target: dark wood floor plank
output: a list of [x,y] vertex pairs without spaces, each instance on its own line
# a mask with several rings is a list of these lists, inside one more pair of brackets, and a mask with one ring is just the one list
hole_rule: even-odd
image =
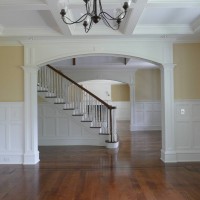
[[186,163],[164,164],[160,159],[161,139],[161,135],[160,131],[151,131],[129,132],[129,122],[118,122],[118,130],[120,138],[120,146],[119,150],[110,150],[103,147],[81,146],[39,147],[41,163],[34,166],[12,165],[0,165],[0,200],[200,200],[200,163]]

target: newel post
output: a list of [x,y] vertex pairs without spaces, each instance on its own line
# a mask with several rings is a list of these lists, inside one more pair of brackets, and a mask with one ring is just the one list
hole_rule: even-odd
[[119,144],[117,132],[116,123],[116,107],[113,107],[109,109],[110,115],[109,113],[110,119],[110,133],[109,138],[106,142],[106,147],[109,148],[118,148]]

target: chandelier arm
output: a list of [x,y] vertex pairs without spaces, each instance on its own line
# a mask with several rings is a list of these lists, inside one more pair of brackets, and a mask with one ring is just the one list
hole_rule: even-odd
[[[66,16],[66,12],[65,9],[61,9],[60,15],[61,13],[61,18],[65,24],[70,25],[83,22],[83,25],[85,29],[85,31],[87,34],[92,27],[93,23],[98,23],[101,18],[103,22],[107,27],[108,27],[114,30],[118,30],[121,22],[125,17],[127,13],[127,8],[128,10],[129,6],[127,2],[124,2],[123,8],[124,10],[125,11],[121,10],[121,13],[117,12],[118,13],[117,17],[114,17],[112,16],[108,13],[104,11],[101,2],[101,0],[82,0],[86,3],[85,4],[86,13],[74,21],[70,19],[70,18]],[[116,21],[116,24],[111,23],[110,21]],[[98,9],[98,5],[99,3],[99,7]],[[99,10],[99,15],[98,13]]]
[[[121,20],[125,18],[126,14],[126,12],[124,12],[120,13],[117,17],[113,17],[109,14],[108,13],[103,11],[103,13],[102,11],[99,15],[103,16],[107,19],[110,20],[114,20],[121,19]],[[120,17],[121,16],[123,17]]]
[[112,27],[106,18],[102,17],[102,20],[107,27],[109,27],[114,30],[118,30],[119,28],[119,23],[116,28]]
[[[71,25],[76,23],[80,23],[84,21],[87,17],[87,13],[85,14],[75,21],[73,21],[66,16],[61,18],[63,19],[61,20],[63,20],[65,24]],[[65,19],[69,20],[71,22],[67,22]]]

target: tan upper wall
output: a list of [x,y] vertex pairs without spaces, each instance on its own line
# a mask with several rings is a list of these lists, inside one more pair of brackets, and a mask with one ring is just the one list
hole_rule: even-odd
[[196,44],[175,44],[174,47],[174,64],[176,64],[174,71],[174,85],[175,99],[181,99],[179,100],[188,99],[200,99],[200,43]]
[[[200,99],[200,88],[199,90],[200,82],[200,43],[196,44],[174,44],[174,64],[176,64],[174,71],[174,85],[175,99]],[[0,46],[0,89],[1,93],[0,98],[0,102],[8,102],[23,101],[24,97],[23,96],[23,69],[19,67],[23,65],[23,47],[15,46],[12,47],[8,46]],[[146,69],[144,70],[138,70],[136,73],[136,101],[147,101],[160,100],[160,71],[156,69]],[[129,89],[128,85],[123,85],[118,88],[121,92],[116,92],[116,87],[113,88],[113,92],[112,97],[114,101],[129,101]]]
[[0,46],[0,94],[1,92],[0,98],[0,102],[14,102],[23,101],[24,97],[23,92],[23,69],[19,66],[23,66],[23,47],[16,46],[12,47],[8,46]]
[[161,85],[160,74],[160,70],[158,69],[140,69],[142,70],[137,70],[135,76],[135,97],[136,101],[159,101],[161,98]]
[[130,101],[130,92],[129,85],[127,84],[113,84],[115,85],[111,85],[111,100],[114,101]]

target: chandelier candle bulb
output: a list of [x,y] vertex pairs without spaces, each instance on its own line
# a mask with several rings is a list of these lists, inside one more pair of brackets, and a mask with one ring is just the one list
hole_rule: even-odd
[[67,16],[66,15],[66,10],[65,10],[67,6],[61,8],[60,14],[62,19],[65,24],[70,25],[76,24],[79,23],[83,23],[84,28],[86,33],[88,33],[91,28],[93,24],[97,24],[101,19],[105,25],[114,30],[118,30],[121,22],[125,17],[128,9],[130,5],[131,1],[124,2],[122,9],[118,10],[116,16],[112,16],[107,12],[104,11],[101,2],[101,0],[93,0],[93,3],[91,3],[91,0],[83,0],[85,3],[86,13],[84,14],[76,20],[74,21]]

